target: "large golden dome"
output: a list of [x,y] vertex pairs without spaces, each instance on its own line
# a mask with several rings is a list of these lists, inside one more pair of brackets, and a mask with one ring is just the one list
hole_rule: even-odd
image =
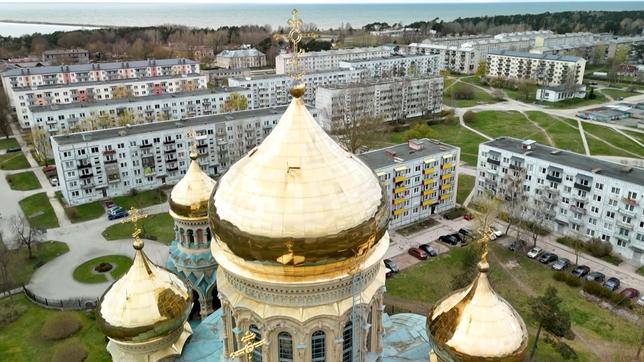
[[452,293],[436,303],[430,311],[427,320],[427,331],[434,353],[443,361],[456,361],[517,362],[522,361],[527,349],[528,339],[528,334],[524,321],[511,305],[493,290],[488,279],[489,266],[486,260],[487,250],[485,250],[483,259],[479,264],[479,273],[473,282],[467,287]]
[[[209,211],[210,225],[219,247],[228,249],[240,259],[276,265],[320,265],[348,259],[354,256],[363,255],[385,235],[388,221],[388,205],[385,194],[372,170],[356,157],[339,147],[314,120],[301,99],[301,85],[292,89],[293,100],[270,135],[258,146],[231,167],[217,183],[210,201]],[[218,252],[213,242],[213,255]]]
[[190,152],[191,162],[187,171],[183,178],[174,186],[170,194],[170,198],[169,203],[171,216],[184,219],[193,219],[206,218],[208,214],[208,201],[216,182],[206,174],[203,171],[196,160],[197,154],[193,151]]
[[128,272],[110,286],[100,299],[97,309],[97,324],[100,330],[111,339],[127,342],[146,342],[158,337],[163,337],[181,328],[188,317],[192,306],[190,294],[185,284],[174,274],[152,263],[142,250],[144,244],[139,240],[135,245],[135,254],[132,266]]

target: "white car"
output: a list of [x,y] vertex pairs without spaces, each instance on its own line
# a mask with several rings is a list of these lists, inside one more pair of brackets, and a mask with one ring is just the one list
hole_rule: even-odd
[[543,249],[539,247],[533,247],[527,254],[527,256],[532,259],[534,259],[536,258],[542,253]]
[[49,179],[51,186],[56,187],[60,184],[59,183],[57,177],[53,177]]
[[641,295],[637,301],[637,304],[641,306],[644,306],[644,294],[642,295]]
[[493,226],[490,226],[490,229],[491,233],[490,238],[491,240],[495,240],[498,238],[499,238],[504,235],[504,233]]

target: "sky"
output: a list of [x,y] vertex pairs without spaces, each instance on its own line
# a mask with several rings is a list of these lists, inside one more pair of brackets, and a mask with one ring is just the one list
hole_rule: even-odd
[[[457,3],[510,3],[533,2],[587,2],[591,1],[595,2],[600,1],[607,2],[607,0],[403,0],[399,1],[393,0],[253,0],[249,1],[219,0],[189,0],[185,1],[181,0],[68,0],[64,1],[46,0],[23,0],[19,3],[68,3],[72,2],[77,3],[168,3],[252,3],[270,4],[272,3],[291,4],[317,4],[360,3],[448,3],[452,4]],[[0,3],[15,3],[18,1],[4,0],[0,0]],[[619,1],[637,2],[643,0],[621,0]]]

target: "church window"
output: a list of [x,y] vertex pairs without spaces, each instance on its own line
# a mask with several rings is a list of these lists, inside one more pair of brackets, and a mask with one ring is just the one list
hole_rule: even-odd
[[312,362],[325,362],[325,331],[318,330],[312,334],[311,351],[312,354],[311,359]]
[[351,362],[353,359],[353,339],[352,341],[353,334],[353,330],[352,321],[348,321],[345,326],[343,332],[343,347],[342,362]]
[[[252,362],[262,362],[262,347],[260,346],[256,347],[253,351]],[[259,329],[256,325],[252,324],[249,327],[249,331],[255,334],[255,342],[259,342],[260,341],[262,337]]]
[[293,362],[293,350],[292,339],[291,335],[287,332],[280,332],[278,335],[278,345],[279,349],[278,352],[279,358],[279,362]]
[[198,243],[202,243],[203,241],[203,229],[197,229],[197,241]]

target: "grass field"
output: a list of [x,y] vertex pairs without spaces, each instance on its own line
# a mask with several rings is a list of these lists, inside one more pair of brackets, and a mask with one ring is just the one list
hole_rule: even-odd
[[95,219],[105,215],[105,210],[99,200],[94,202],[72,206],[64,206],[65,212],[67,216],[72,223],[77,223]]
[[529,111],[525,113],[531,120],[546,130],[554,142],[556,147],[580,153],[584,153],[583,141],[582,140],[577,127],[568,122],[561,121],[545,113],[536,111]]
[[[602,126],[589,123],[584,123],[583,126],[585,132],[600,138],[608,142],[631,153],[625,152],[609,146],[602,142],[592,138],[593,137],[587,137],[590,149],[592,154],[598,154],[622,156],[635,157],[644,157],[644,147],[637,144],[623,135],[618,133],[612,129]],[[593,139],[593,144],[591,145],[590,139]]]
[[55,228],[59,226],[58,220],[52,207],[48,197],[45,192],[32,195],[23,199],[19,202],[21,209],[28,219],[31,226],[37,228],[47,229],[51,228]]
[[167,201],[167,196],[162,190],[158,189],[144,191],[135,193],[137,194],[131,195],[121,196],[113,198],[114,203],[124,208],[128,209],[133,206],[140,209],[146,207],[162,203]]
[[[559,292],[559,296],[563,299],[562,308],[571,313],[574,331],[578,336],[572,341],[567,341],[579,355],[579,361],[601,361],[602,359],[594,355],[592,349],[600,348],[611,357],[603,360],[629,360],[627,356],[633,358],[640,333],[636,325],[584,299],[579,293],[579,288],[572,288],[562,283],[555,282],[552,278],[553,273],[550,269],[519,254],[514,254],[496,244],[492,244],[490,261],[491,267],[491,282],[496,291],[513,305],[525,320],[532,338],[536,331],[536,323],[531,317],[527,302],[529,295],[535,293],[542,294],[548,285],[554,286]],[[451,291],[449,286],[452,276],[460,272],[464,253],[464,248],[452,248],[450,252],[420,263],[404,270],[387,280],[387,294],[399,298],[430,305]],[[551,346],[540,341],[536,357],[536,361],[562,361],[562,357],[553,350]]]
[[548,144],[545,135],[541,130],[531,123],[520,113],[516,111],[483,111],[475,113],[474,121],[468,124],[470,126],[478,130],[491,137],[510,136],[525,139],[531,139],[543,144]]
[[18,173],[6,175],[6,179],[11,189],[20,191],[33,190],[41,188],[41,185],[33,171],[26,171]]
[[18,170],[22,169],[31,168],[29,163],[22,152],[13,152],[8,154],[0,155],[0,169],[5,170]]
[[596,104],[605,103],[609,101],[606,97],[602,95],[598,92],[595,92],[595,99],[581,99],[577,98],[565,100],[558,102],[540,102],[538,103],[551,108],[563,109],[568,108],[574,108],[593,105]]
[[[110,354],[106,351],[106,343],[104,335],[97,329],[95,321],[83,312],[71,312],[76,314],[81,322],[82,328],[72,336],[58,341],[48,341],[41,336],[41,329],[46,320],[55,314],[60,312],[53,310],[38,307],[30,302],[22,295],[16,295],[12,300],[17,306],[24,311],[20,317],[3,328],[0,334],[0,360],[18,362],[50,361],[51,357],[55,351],[63,345],[71,342],[78,341],[84,345],[88,353],[86,361],[97,362],[111,362]],[[7,308],[10,300],[6,298],[0,301],[0,308]]]
[[457,200],[457,203],[462,204],[470,194],[475,184],[475,177],[470,175],[460,174],[458,176]]
[[637,132],[633,131],[623,131],[628,134],[632,137],[644,144],[644,133]]
[[130,257],[122,255],[107,255],[95,258],[94,258],[84,262],[76,267],[73,273],[74,279],[82,283],[99,283],[106,282],[108,278],[103,274],[98,274],[93,272],[94,268],[99,264],[104,262],[113,264],[113,268],[109,272],[114,279],[118,278],[128,270],[132,264],[132,260]]
[[26,248],[21,248],[12,250],[7,253],[7,272],[11,277],[9,285],[0,285],[0,291],[14,288],[28,283],[36,269],[53,259],[68,252],[69,249],[66,243],[57,241],[45,241],[33,247],[33,252],[34,258],[28,259],[28,252]]
[[2,137],[4,138],[0,138],[0,149],[5,149],[9,148],[18,147],[19,145],[15,138],[6,138]]
[[[446,90],[443,96],[444,104],[451,107],[471,107],[479,104],[483,104],[496,103],[496,99],[484,91],[476,87],[459,83]],[[467,86],[473,89],[473,99],[461,99],[459,100],[453,99],[451,94]]]
[[[173,228],[174,223],[172,217],[167,213],[151,214],[140,222],[142,230],[142,237],[148,239],[155,240],[165,244],[169,244],[174,239],[175,235]],[[133,225],[130,223],[116,223],[105,229],[102,234],[107,240],[111,240],[130,239],[133,231]]]
[[641,93],[635,92],[630,92],[625,90],[612,88],[605,88],[600,91],[616,100],[621,97],[624,98],[640,94]]

